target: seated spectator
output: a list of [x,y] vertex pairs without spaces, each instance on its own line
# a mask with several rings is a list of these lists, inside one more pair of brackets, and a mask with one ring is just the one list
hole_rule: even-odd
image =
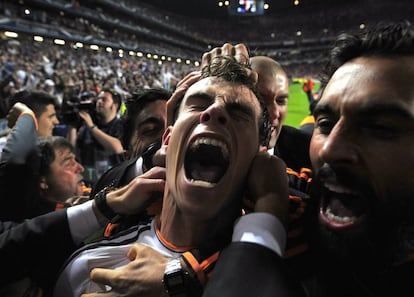
[[[166,180],[162,211],[160,215],[150,219],[148,223],[142,223],[112,237],[86,246],[73,255],[60,276],[54,291],[54,296],[78,296],[83,293],[100,290],[94,283],[87,281],[90,269],[94,267],[119,267],[128,263],[129,259],[124,255],[135,241],[145,243],[171,258],[179,257],[182,253],[194,247],[203,247],[217,252],[230,242],[234,220],[241,215],[243,197],[246,190],[253,196],[266,194],[280,201],[279,210],[283,213],[287,212],[288,196],[287,181],[283,164],[279,159],[266,153],[259,153],[259,134],[264,106],[262,101],[255,91],[254,82],[248,74],[244,66],[228,58],[221,58],[203,70],[202,79],[190,87],[177,107],[177,115],[174,125],[168,127],[163,136],[162,150],[166,151]],[[267,118],[264,126],[270,127]],[[114,191],[126,191],[122,188]]]

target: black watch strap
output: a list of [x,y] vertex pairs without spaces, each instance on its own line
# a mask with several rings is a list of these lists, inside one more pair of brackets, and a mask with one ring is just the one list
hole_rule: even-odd
[[109,220],[115,219],[114,218],[118,215],[108,206],[106,196],[108,192],[114,189],[115,188],[110,187],[106,187],[100,191],[96,194],[94,199],[97,207],[102,214]]

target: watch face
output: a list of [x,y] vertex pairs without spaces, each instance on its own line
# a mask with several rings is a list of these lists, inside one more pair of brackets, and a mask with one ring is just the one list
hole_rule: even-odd
[[164,284],[167,291],[170,296],[175,296],[179,293],[183,293],[185,290],[185,280],[184,273],[182,270],[181,262],[177,259],[173,259],[168,262],[165,270],[164,277]]
[[168,275],[168,279],[167,283],[169,288],[169,290],[174,290],[174,287],[179,286],[179,287],[181,290],[184,283],[184,279],[182,274],[181,271],[178,271]]

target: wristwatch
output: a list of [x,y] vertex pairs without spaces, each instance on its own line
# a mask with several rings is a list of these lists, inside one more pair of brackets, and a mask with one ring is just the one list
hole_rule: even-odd
[[108,206],[106,197],[107,193],[115,189],[116,188],[110,187],[105,187],[96,194],[94,198],[97,207],[106,218],[111,221],[112,220],[117,217],[117,214]]
[[180,258],[174,258],[169,261],[166,266],[163,279],[163,283],[167,292],[170,297],[187,297],[187,291],[186,287],[188,278],[188,271],[184,270],[181,263]]

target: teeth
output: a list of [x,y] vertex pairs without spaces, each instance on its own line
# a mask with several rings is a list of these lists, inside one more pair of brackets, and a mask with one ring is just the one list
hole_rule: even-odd
[[331,208],[328,207],[325,213],[328,218],[333,221],[335,221],[341,223],[349,223],[355,220],[357,218],[353,216],[351,217],[346,216],[342,217],[339,217],[333,214]]
[[333,192],[345,194],[356,194],[348,188],[343,187],[337,184],[327,183],[325,183],[325,187],[331,191]]
[[203,144],[215,146],[220,148],[224,157],[225,157],[227,160],[229,153],[228,149],[225,143],[219,140],[211,138],[203,137],[201,138],[196,139],[196,141],[192,144],[192,148],[195,148],[201,144]]
[[196,180],[192,179],[189,181],[195,185],[202,186],[211,186],[215,184],[213,183],[211,183],[206,181],[200,180]]

